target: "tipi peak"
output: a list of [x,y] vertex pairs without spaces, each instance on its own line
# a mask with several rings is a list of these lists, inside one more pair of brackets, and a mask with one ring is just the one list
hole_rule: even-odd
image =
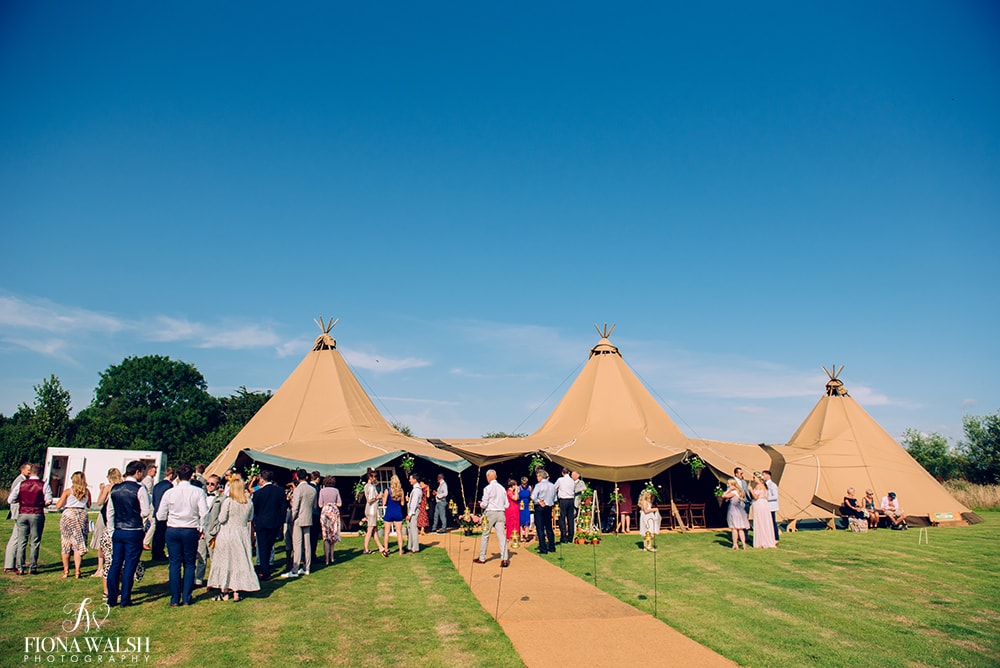
[[830,379],[826,385],[826,392],[827,396],[849,396],[845,386],[839,377],[845,367],[842,364],[838,370],[836,364],[832,364],[829,371],[825,366],[821,367]]
[[318,319],[314,319],[314,323],[318,326],[321,332],[314,343],[313,351],[336,349],[336,341],[330,334],[334,326],[339,322],[339,318],[335,319],[331,318],[326,322],[321,315]]

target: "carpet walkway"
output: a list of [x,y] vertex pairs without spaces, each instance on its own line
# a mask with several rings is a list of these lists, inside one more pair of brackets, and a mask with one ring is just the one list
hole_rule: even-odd
[[511,566],[502,570],[495,536],[491,537],[486,564],[474,564],[472,560],[478,556],[480,535],[465,537],[459,531],[435,537],[437,544],[446,549],[455,566],[485,610],[495,617],[527,666],[551,666],[556,659],[560,665],[606,665],[625,664],[659,666],[731,667],[738,665],[681,634],[654,617],[617,599],[547,561],[523,546],[511,555]]

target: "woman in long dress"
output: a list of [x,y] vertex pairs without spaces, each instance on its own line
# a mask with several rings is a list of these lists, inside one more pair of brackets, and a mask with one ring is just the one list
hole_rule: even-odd
[[508,482],[507,492],[508,501],[508,505],[505,511],[506,537],[506,541],[510,544],[512,535],[518,540],[520,537],[520,527],[519,492],[518,493],[519,486],[516,480],[512,478]]
[[637,504],[639,509],[639,530],[643,538],[643,551],[656,552],[654,535],[659,535],[662,519],[658,509],[654,506],[652,492],[648,489],[643,489],[639,496]]
[[219,530],[215,537],[215,547],[212,555],[211,568],[207,585],[212,588],[218,588],[221,593],[212,600],[227,601],[231,596],[234,601],[241,601],[240,592],[258,591],[260,587],[253,563],[250,535],[250,522],[253,516],[253,507],[246,492],[243,480],[235,476],[229,483],[227,495],[221,503],[219,514]]
[[71,487],[64,490],[55,507],[63,511],[60,520],[61,553],[63,568],[63,579],[69,576],[69,555],[73,554],[75,574],[75,578],[81,578],[82,556],[88,552],[87,537],[89,524],[88,509],[91,503],[91,497],[83,471],[76,471],[71,476]]
[[732,549],[736,550],[741,542],[742,549],[746,550],[746,532],[750,527],[748,516],[744,508],[743,493],[734,477],[727,480],[727,490],[721,497],[728,502],[727,523],[732,533]]
[[429,506],[430,490],[428,484],[424,481],[420,479],[419,483],[422,493],[418,508],[417,523],[420,535],[424,535],[427,529],[430,525],[428,510]]
[[93,532],[90,539],[89,547],[97,551],[98,558],[96,571],[92,577],[102,577],[104,570],[104,554],[100,547],[100,542],[103,535],[106,530],[106,505],[109,499],[110,493],[113,483],[110,483],[113,471],[121,481],[121,472],[116,468],[111,468],[107,474],[107,482],[100,483],[100,489],[98,498],[95,505],[99,508]]
[[385,557],[389,556],[387,550],[383,545],[377,532],[378,518],[378,509],[381,496],[376,482],[377,478],[376,473],[372,468],[368,468],[366,473],[367,481],[364,487],[363,492],[365,499],[365,511],[366,531],[364,543],[364,554],[373,554],[369,547],[373,536],[379,552]]
[[521,478],[518,490],[519,529],[520,537],[522,543],[527,542],[530,538],[531,516],[530,501],[532,489],[529,484],[529,480],[526,476]]
[[341,520],[340,509],[342,501],[339,491],[335,485],[337,480],[332,476],[326,476],[323,481],[323,487],[318,494],[317,503],[320,509],[320,520],[324,551],[325,562],[327,566],[334,561],[334,551],[336,543],[341,540]]
[[754,486],[751,492],[754,500],[751,506],[751,514],[753,518],[753,548],[777,548],[771,514],[768,503],[766,486],[760,473],[754,473]]
[[395,529],[399,554],[403,555],[403,534],[402,530],[404,494],[400,480],[397,475],[393,475],[390,480],[389,488],[383,492],[383,502],[385,506],[385,511],[383,519],[384,525],[384,546],[383,555],[388,557],[390,529]]

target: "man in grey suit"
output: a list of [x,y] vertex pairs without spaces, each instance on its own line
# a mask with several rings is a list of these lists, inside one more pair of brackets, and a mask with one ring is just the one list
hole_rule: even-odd
[[[5,553],[4,568],[4,573],[12,573],[16,572],[16,561],[15,557],[17,552],[18,539],[17,524],[18,513],[20,504],[18,502],[10,503],[9,517],[13,522],[12,534],[8,542]],[[19,474],[11,484],[10,489],[13,489],[26,479],[28,475],[30,467],[29,463],[22,463],[20,467]]]
[[310,571],[312,554],[311,545],[311,533],[313,521],[312,509],[317,503],[317,491],[309,482],[309,474],[303,469],[299,469],[296,474],[298,481],[291,500],[293,555],[292,554],[293,566],[289,572],[282,574],[282,578],[290,578],[302,575],[309,575]]
[[409,476],[409,482],[412,488],[409,499],[406,518],[407,524],[407,548],[410,553],[415,553],[419,551],[419,528],[417,525],[417,519],[422,498],[423,492],[417,476],[411,473]]

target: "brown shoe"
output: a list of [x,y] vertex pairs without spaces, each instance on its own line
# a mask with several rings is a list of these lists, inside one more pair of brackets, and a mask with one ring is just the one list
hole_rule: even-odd
[[510,561],[508,560],[502,560],[500,566],[503,568],[505,568],[509,566],[510,565]]
[[479,558],[475,558],[473,561],[473,563],[480,564],[484,564],[487,562]]

